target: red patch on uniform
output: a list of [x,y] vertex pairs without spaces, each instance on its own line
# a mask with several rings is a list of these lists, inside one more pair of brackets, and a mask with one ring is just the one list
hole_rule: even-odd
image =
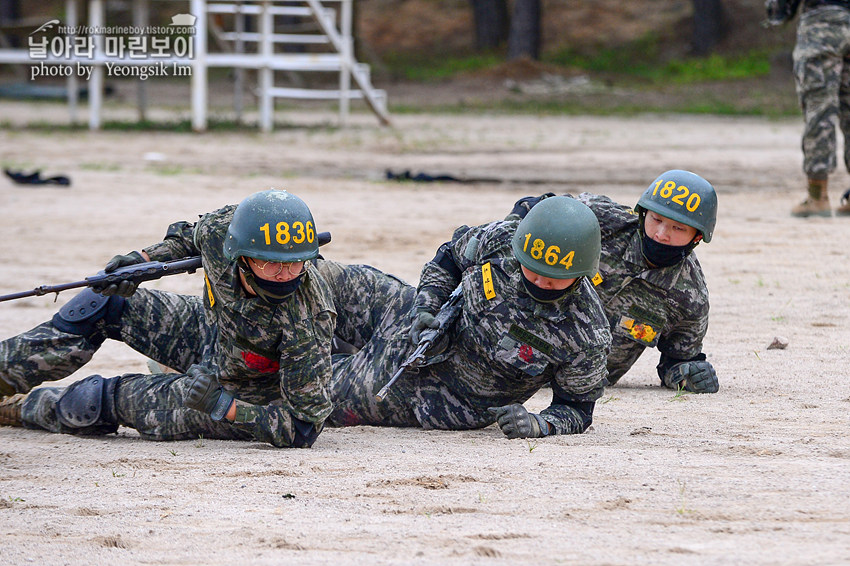
[[341,426],[345,427],[350,426],[355,426],[363,424],[363,419],[361,419],[359,415],[351,409],[346,409],[342,411],[342,416],[341,418],[342,422]]
[[247,366],[251,369],[264,373],[270,373],[279,371],[280,367],[278,361],[270,359],[254,353],[243,351],[241,355]]
[[520,347],[518,355],[522,360],[528,363],[532,361],[533,357],[533,350],[531,346],[525,344]]

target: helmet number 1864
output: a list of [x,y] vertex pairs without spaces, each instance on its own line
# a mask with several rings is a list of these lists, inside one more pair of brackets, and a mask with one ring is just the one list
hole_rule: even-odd
[[536,238],[531,244],[531,251],[528,250],[530,239],[532,234],[530,232],[526,234],[523,249],[524,252],[528,252],[532,258],[538,260],[542,259],[547,264],[553,266],[557,264],[562,265],[568,270],[571,268],[574,258],[575,252],[571,251],[567,253],[562,257],[559,255],[561,251],[558,246],[552,245],[547,248],[545,243],[541,238]]

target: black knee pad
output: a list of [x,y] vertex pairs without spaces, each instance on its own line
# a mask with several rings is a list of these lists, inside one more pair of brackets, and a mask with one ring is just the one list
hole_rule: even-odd
[[126,303],[126,299],[116,295],[105,297],[88,288],[86,288],[67,303],[54,315],[52,322],[55,327],[64,332],[92,339],[96,331],[98,322],[102,320],[106,322],[106,336],[115,339],[120,339],[117,335],[117,331],[110,331],[110,327],[118,324]]
[[102,434],[116,432],[118,427],[115,405],[115,393],[119,377],[105,379],[99,375],[92,375],[69,386],[65,391],[56,404],[56,413],[58,421],[64,426],[74,429],[88,429],[93,433]]

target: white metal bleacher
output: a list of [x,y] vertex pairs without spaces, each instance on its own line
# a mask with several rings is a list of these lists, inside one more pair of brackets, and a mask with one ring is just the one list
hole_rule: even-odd
[[[237,113],[241,113],[241,93],[246,69],[256,70],[260,130],[271,131],[274,123],[274,98],[338,100],[341,125],[347,124],[351,100],[362,99],[376,115],[381,124],[389,124],[385,92],[372,87],[368,65],[357,63],[353,54],[352,19],[352,0],[242,0],[189,0],[190,13],[196,17],[193,57],[159,60],[165,63],[191,67],[191,109],[193,130],[200,131],[207,129],[208,93],[208,69],[217,67],[234,68]],[[100,129],[105,64],[136,65],[151,64],[148,60],[105,56],[102,35],[94,35],[94,56],[86,58],[72,57],[49,57],[42,62],[49,64],[93,66],[89,83],[89,129]],[[338,73],[338,87],[334,89],[275,86],[275,71]],[[281,16],[315,22],[310,31],[299,33],[276,33],[275,18]],[[0,64],[34,64],[27,49],[0,49]],[[89,28],[105,27],[105,0],[88,0]],[[146,27],[150,0],[133,0],[133,26]],[[78,78],[72,75],[67,79],[69,108],[73,119],[76,115]],[[66,0],[66,27],[77,27],[77,0]],[[215,15],[231,15],[234,29],[222,29]],[[275,48],[282,44],[304,46],[304,52],[294,53]],[[247,31],[242,27],[246,18],[253,18],[257,31]],[[140,116],[145,102],[143,81],[139,81]],[[209,36],[215,40],[217,51],[207,49]]]

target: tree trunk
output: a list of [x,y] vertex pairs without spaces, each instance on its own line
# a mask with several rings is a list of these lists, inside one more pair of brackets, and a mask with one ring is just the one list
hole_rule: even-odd
[[538,60],[540,56],[541,38],[541,0],[515,0],[508,42],[508,59],[511,60],[523,57]]
[[507,38],[508,32],[508,17],[507,0],[469,0],[472,8],[475,28],[475,46],[477,50],[485,50],[497,48],[503,44]]
[[[20,5],[19,0],[0,0],[0,22],[4,22],[8,25],[15,25],[20,18]],[[21,43],[17,34],[12,34],[10,38],[10,46],[14,48],[19,48]]]
[[692,41],[692,51],[694,55],[703,56],[711,53],[723,37],[725,33],[725,12],[722,5],[721,0],[693,0],[694,12],[694,29]]

